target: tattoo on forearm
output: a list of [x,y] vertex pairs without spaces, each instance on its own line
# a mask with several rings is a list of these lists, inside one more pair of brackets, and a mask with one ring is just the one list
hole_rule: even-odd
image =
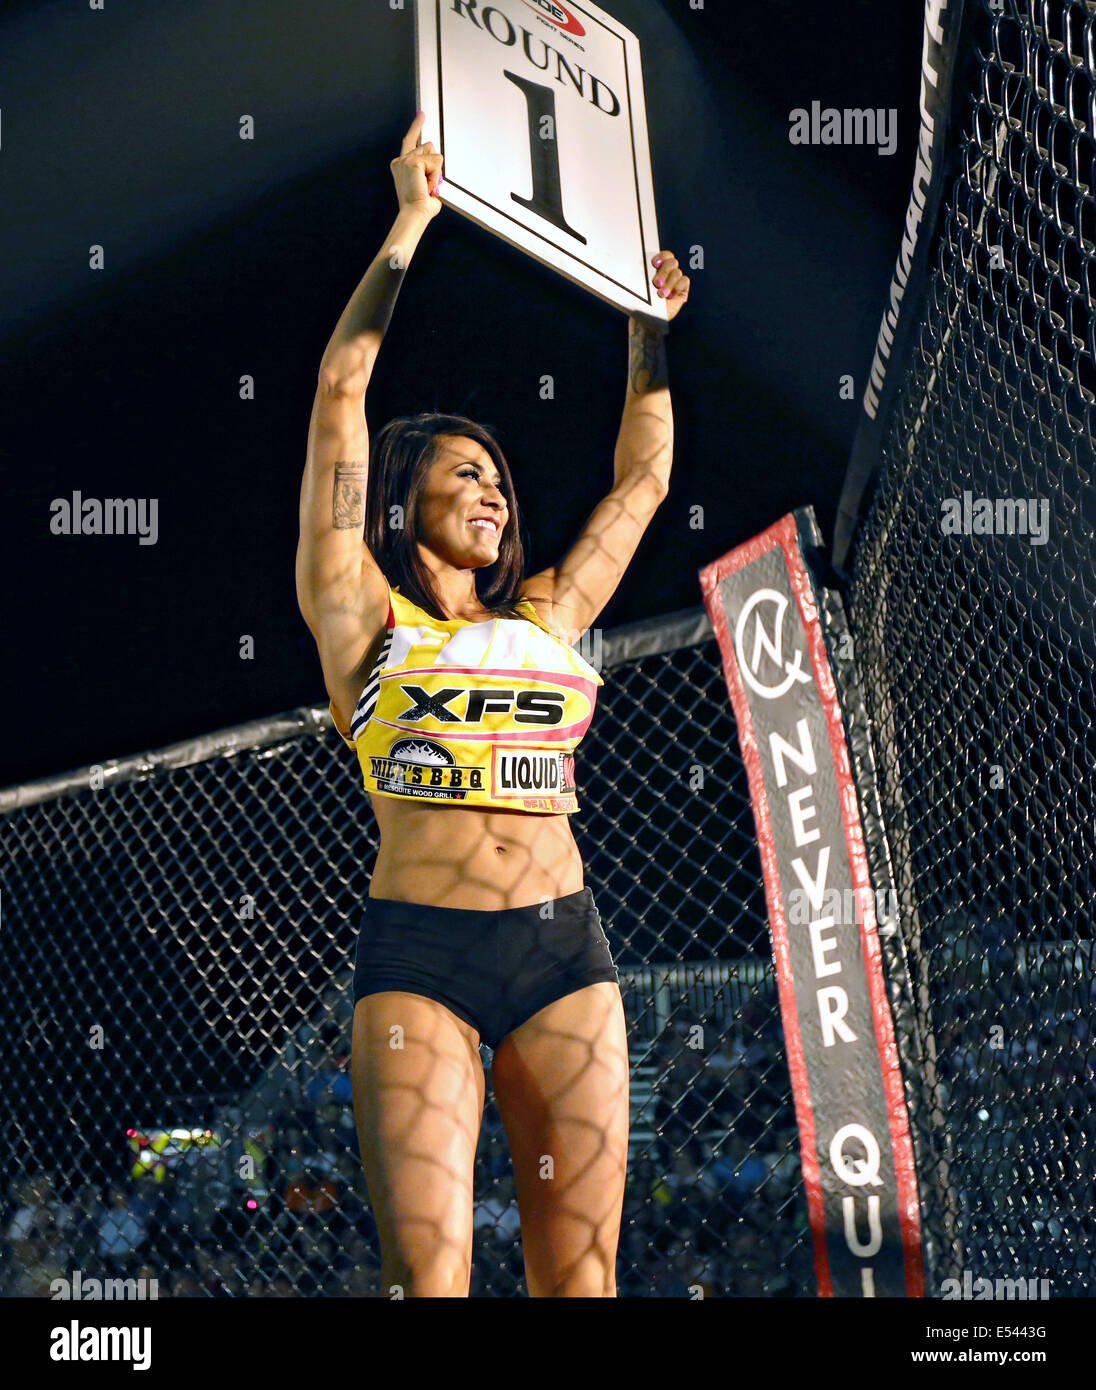
[[348,529],[363,526],[365,516],[367,462],[336,462],[333,495],[333,529]]
[[667,385],[667,367],[663,334],[633,319],[630,329],[629,340],[629,379],[632,390],[639,393],[659,388]]

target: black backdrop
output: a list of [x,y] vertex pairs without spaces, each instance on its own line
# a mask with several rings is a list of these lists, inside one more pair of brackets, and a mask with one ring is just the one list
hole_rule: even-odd
[[[316,367],[337,317],[388,228],[397,206],[387,165],[414,113],[413,16],[378,1],[328,0],[317,8],[278,0],[160,1],[95,11],[59,4],[8,4],[0,25],[6,72],[0,164],[1,465],[5,482],[5,623],[9,660],[0,786],[124,754],[324,698],[319,663],[293,593],[297,501]],[[921,7],[880,7],[869,0],[789,7],[613,0],[612,10],[641,36],[661,239],[683,259],[699,243],[706,261],[668,345],[677,431],[673,487],[602,626],[699,604],[698,568],[794,506],[812,502],[828,538],[906,205],[917,132]],[[624,316],[447,209],[429,227],[399,301],[366,404],[373,430],[396,414],[437,407],[468,413],[496,427],[514,469],[538,567],[557,559],[609,483],[627,361]],[[811,104],[898,108],[898,148],[791,146],[788,112]],[[51,536],[50,502],[77,490],[90,497],[157,497],[160,538]],[[237,139],[240,114],[255,117],[255,141]],[[88,270],[88,246],[104,246],[106,269]],[[242,373],[256,379],[254,402],[237,398]],[[538,398],[541,374],[555,377],[555,400]],[[840,399],[838,376],[852,373],[856,398]],[[254,637],[254,659],[239,658],[241,636]]]

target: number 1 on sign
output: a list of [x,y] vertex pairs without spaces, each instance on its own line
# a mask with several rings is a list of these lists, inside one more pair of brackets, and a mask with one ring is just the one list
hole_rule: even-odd
[[[555,90],[504,69],[504,76],[516,85],[526,98],[533,196],[528,199],[511,192],[511,198],[520,205],[540,216],[584,245],[588,240],[566,221],[562,207],[558,152],[556,140]],[[546,121],[551,135],[543,134]]]

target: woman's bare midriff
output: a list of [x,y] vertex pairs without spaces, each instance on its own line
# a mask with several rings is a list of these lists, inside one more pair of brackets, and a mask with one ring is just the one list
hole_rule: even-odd
[[371,796],[382,839],[369,891],[371,897],[472,910],[497,910],[533,905],[581,891],[584,886],[583,864],[566,815],[557,815],[408,804],[391,797]]

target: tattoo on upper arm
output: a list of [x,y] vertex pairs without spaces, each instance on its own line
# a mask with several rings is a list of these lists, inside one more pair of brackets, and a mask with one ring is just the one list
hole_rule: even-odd
[[338,529],[349,529],[362,526],[365,518],[367,462],[336,462],[333,495],[333,528]]
[[638,393],[656,389],[667,384],[667,369],[663,335],[641,323],[633,321],[629,337],[629,378],[632,390]]

